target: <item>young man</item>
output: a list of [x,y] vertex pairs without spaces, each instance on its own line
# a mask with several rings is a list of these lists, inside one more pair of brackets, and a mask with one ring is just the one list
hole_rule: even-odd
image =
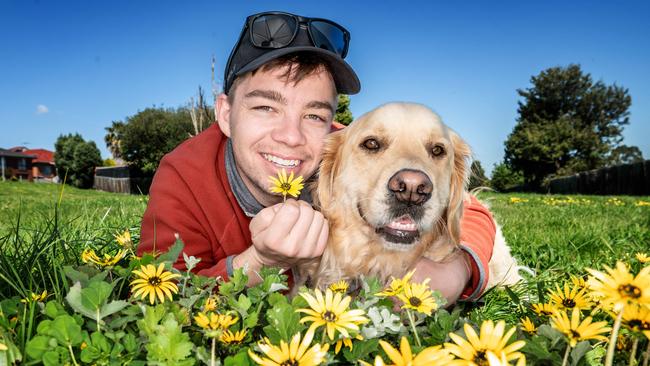
[[[302,261],[320,257],[328,240],[328,221],[309,204],[308,193],[304,190],[300,200],[282,201],[282,197],[269,192],[269,177],[284,169],[307,178],[313,176],[318,167],[324,138],[331,130],[339,93],[356,94],[361,88],[354,70],[345,62],[350,36],[342,26],[328,20],[302,17],[286,13],[270,12],[248,16],[238,41],[231,53],[225,70],[224,91],[217,99],[218,124],[182,144],[162,159],[151,186],[149,203],[143,218],[139,252],[166,251],[178,234],[185,244],[184,252],[202,259],[197,268],[199,275],[228,277],[234,269],[247,265],[251,272],[265,266],[288,268]],[[452,304],[459,298],[473,299],[479,296],[487,283],[487,270],[495,235],[495,227],[489,212],[474,199],[466,205],[462,227],[463,253],[447,263],[436,263],[423,259],[417,264],[416,279],[431,278],[431,287],[440,290]],[[250,275],[250,286],[258,281],[255,275]],[[183,269],[182,258],[175,265]]]

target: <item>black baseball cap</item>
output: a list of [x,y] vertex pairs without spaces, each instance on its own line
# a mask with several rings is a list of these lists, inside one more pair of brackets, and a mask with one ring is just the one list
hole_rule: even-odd
[[257,69],[270,61],[285,55],[296,53],[310,53],[315,54],[329,66],[338,94],[357,94],[360,90],[360,82],[356,74],[350,65],[344,61],[348,49],[350,37],[349,32],[338,24],[326,19],[304,17],[282,12],[265,12],[248,16],[238,41],[231,52],[225,71],[224,80],[224,93],[228,94],[236,77]]

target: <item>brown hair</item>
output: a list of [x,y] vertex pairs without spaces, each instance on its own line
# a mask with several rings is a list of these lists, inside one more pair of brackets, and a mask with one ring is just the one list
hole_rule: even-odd
[[313,53],[303,52],[298,52],[279,57],[270,61],[258,68],[235,78],[230,89],[228,96],[228,101],[231,105],[234,100],[234,95],[239,83],[247,76],[253,76],[258,71],[268,71],[280,68],[287,67],[286,71],[281,76],[287,83],[291,81],[295,85],[301,81],[306,77],[322,70],[327,71],[330,75],[333,74],[330,66],[321,58]]

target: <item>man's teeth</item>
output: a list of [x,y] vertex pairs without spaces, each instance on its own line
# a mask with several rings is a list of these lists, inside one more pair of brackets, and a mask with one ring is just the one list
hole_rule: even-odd
[[267,154],[263,154],[263,157],[267,160],[276,164],[288,167],[296,167],[300,162],[300,160],[287,160],[271,155]]

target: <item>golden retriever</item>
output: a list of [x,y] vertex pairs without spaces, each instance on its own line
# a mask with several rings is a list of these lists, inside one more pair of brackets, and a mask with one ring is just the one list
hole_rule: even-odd
[[[342,130],[332,133],[327,140],[316,187],[313,192],[315,204],[329,220],[330,230],[328,245],[319,262],[302,266],[297,269],[297,285],[306,282],[311,286],[323,287],[341,279],[353,281],[361,275],[378,277],[383,282],[404,275],[423,256],[436,261],[444,260],[456,252],[460,239],[460,223],[469,175],[470,148],[459,136],[442,122],[439,116],[423,105],[408,103],[389,103],[367,113]],[[500,267],[504,268],[515,264],[503,239],[495,248],[502,260]],[[493,284],[506,278],[507,272],[492,280]],[[510,282],[518,279],[511,274]]]

